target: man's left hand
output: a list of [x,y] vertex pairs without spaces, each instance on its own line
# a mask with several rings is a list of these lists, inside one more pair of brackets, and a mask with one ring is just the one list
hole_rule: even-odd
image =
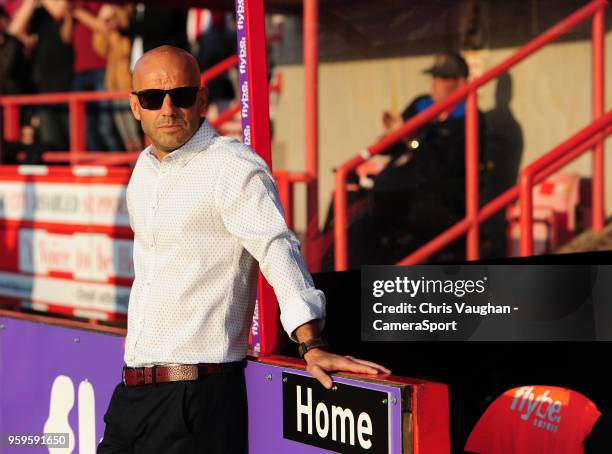
[[304,357],[307,363],[307,371],[315,378],[320,381],[325,388],[330,389],[333,383],[329,373],[339,371],[359,373],[376,375],[377,374],[389,374],[392,372],[384,367],[373,362],[355,358],[351,356],[344,356],[331,353],[321,349],[316,348],[307,352]]

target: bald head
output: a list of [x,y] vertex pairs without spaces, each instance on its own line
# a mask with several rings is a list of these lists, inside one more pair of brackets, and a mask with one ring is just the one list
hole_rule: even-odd
[[157,83],[165,81],[173,75],[180,74],[182,79],[190,86],[200,86],[200,72],[198,64],[195,58],[189,53],[182,49],[168,45],[164,45],[153,49],[145,53],[137,62],[133,70],[132,83],[133,90],[137,91],[148,88],[155,88],[143,86],[148,81]]
[[[162,46],[146,52],[138,61],[133,72],[132,87],[135,94],[130,95],[130,105],[135,118],[140,121],[143,131],[151,139],[156,155],[160,159],[180,147],[190,139],[200,126],[200,119],[205,113],[207,101],[207,89],[200,86],[200,72],[195,58],[184,50],[170,46]],[[181,88],[187,88],[192,97],[184,92],[175,92]],[[147,96],[157,98],[157,102],[146,102]],[[198,92],[189,91],[194,86]],[[144,99],[144,108],[139,99]],[[163,98],[159,98],[160,91]],[[160,106],[159,99],[163,99]]]

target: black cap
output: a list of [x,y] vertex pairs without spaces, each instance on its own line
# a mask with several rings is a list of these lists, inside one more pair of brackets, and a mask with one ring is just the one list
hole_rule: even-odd
[[461,55],[457,53],[447,52],[436,55],[433,66],[422,72],[430,74],[435,77],[448,78],[459,78],[461,77],[468,78],[469,70],[467,64]]

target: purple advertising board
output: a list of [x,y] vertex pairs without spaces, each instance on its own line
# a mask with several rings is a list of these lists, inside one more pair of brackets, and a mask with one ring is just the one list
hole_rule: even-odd
[[[123,337],[115,335],[7,317],[0,317],[0,433],[6,438],[7,434],[71,433],[70,449],[57,452],[93,453],[104,432],[103,416],[114,388],[119,383],[123,359]],[[317,392],[324,389],[303,370],[249,360],[246,370],[249,422],[249,453],[289,453],[302,454],[345,451],[341,448],[330,450],[285,438],[287,422],[295,423],[295,414],[282,415],[287,408],[287,398],[291,393],[283,393],[283,388],[292,385],[286,379],[313,381],[311,387]],[[349,444],[353,439],[353,449],[359,449],[359,440],[367,444],[374,436],[387,452],[397,454],[402,453],[402,386],[340,377],[334,377],[340,395],[344,388],[380,394],[384,399],[375,396],[384,416],[384,433],[376,433],[376,422],[360,421],[362,428],[356,427],[358,412],[351,419],[352,427],[346,426],[347,439],[342,442],[339,431],[337,443]],[[311,410],[311,433],[321,432],[320,421],[323,408],[313,402]],[[304,388],[301,419],[303,432],[307,432],[306,396],[311,397]],[[326,430],[328,440],[322,440],[324,446],[332,438],[331,422]],[[27,452],[49,452],[45,447],[32,447]],[[2,452],[23,452],[16,448],[2,447]]]
[[243,135],[243,142],[247,145],[251,145],[250,134],[251,123],[250,112],[249,91],[248,70],[247,47],[246,21],[245,12],[245,0],[236,0],[236,34],[238,54],[238,64],[239,86],[241,109],[240,111]]
[[[285,438],[283,431],[285,425],[283,419],[284,401],[283,386],[285,386],[283,373],[292,375],[310,377],[308,373],[302,370],[250,361],[246,370],[246,374],[249,418],[249,453],[283,453],[302,454],[340,452],[348,452],[350,445],[348,437],[344,444],[336,443],[338,450],[332,451]],[[335,377],[333,382],[337,385],[346,385],[363,389],[378,391],[386,395],[388,401],[380,403],[386,407],[388,429],[386,433],[377,435],[386,437],[386,444],[388,448],[385,452],[396,454],[402,454],[402,411],[401,388],[392,386],[339,377]],[[303,431],[307,432],[307,418],[302,414],[297,417],[303,420]],[[294,414],[286,415],[288,419],[296,418]],[[362,449],[360,452],[381,452]],[[317,383],[314,383],[313,387],[323,387]],[[321,419],[318,412],[314,419]],[[360,447],[356,441],[352,446]],[[315,439],[317,430],[313,429],[315,433]],[[330,432],[328,438],[332,437]]]
[[[104,432],[103,416],[113,390],[120,381],[123,362],[123,337],[9,318],[0,318],[0,434],[10,434],[74,433],[72,445],[76,448],[71,452],[93,453]],[[48,452],[47,448],[29,448],[27,452]],[[6,445],[1,452],[13,452]]]

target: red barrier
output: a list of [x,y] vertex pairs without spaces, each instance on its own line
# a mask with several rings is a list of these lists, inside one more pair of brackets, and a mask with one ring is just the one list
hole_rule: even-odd
[[132,235],[125,200],[125,189],[130,173],[129,169],[94,166],[57,167],[35,166],[0,166],[0,199],[3,208],[0,212],[0,237],[4,250],[0,257],[0,299],[14,305],[102,320],[126,319],[127,301],[133,276],[132,253]]
[[[391,375],[378,380],[372,376],[367,376],[368,380],[373,380],[390,385],[407,386],[406,391],[402,398],[402,408],[406,408],[404,415],[404,430],[402,436],[402,447],[401,452],[416,454],[448,454],[450,450],[450,443],[449,430],[450,424],[448,387],[443,384],[420,379]],[[261,362],[282,367],[304,368],[304,361],[273,354],[260,355],[257,359]],[[363,377],[363,374],[341,373],[337,377]],[[394,453],[399,451],[398,446],[389,451]]]
[[[85,104],[88,102],[108,100],[126,100],[130,96],[130,91],[106,91],[102,92],[79,92],[53,93],[30,95],[20,95],[4,96],[0,98],[0,104],[4,109],[4,139],[8,141],[18,141],[20,136],[20,107],[27,105],[68,104],[69,110],[69,124],[70,150],[73,154],[70,160],[70,164],[75,164],[79,161],[76,155],[79,151],[86,150]],[[226,59],[201,74],[201,83],[204,84],[237,65],[237,57],[234,55]],[[233,117],[224,117],[225,122]],[[218,120],[217,127],[222,123]]]

